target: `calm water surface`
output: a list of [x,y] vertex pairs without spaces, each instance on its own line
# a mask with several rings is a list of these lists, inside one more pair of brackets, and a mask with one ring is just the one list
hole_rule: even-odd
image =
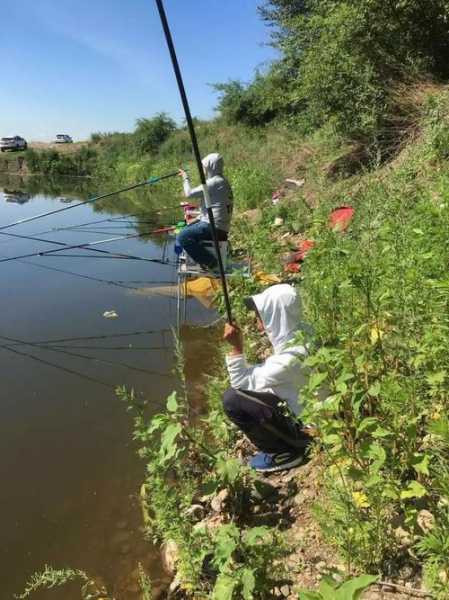
[[[41,256],[0,263],[2,290],[0,297],[0,506],[1,556],[0,599],[8,600],[23,588],[26,578],[45,565],[78,567],[104,580],[120,600],[135,599],[135,570],[139,560],[156,579],[162,574],[157,552],[142,541],[140,513],[136,495],[143,477],[143,466],[136,456],[131,437],[131,421],[122,404],[116,399],[113,389],[117,384],[131,386],[151,399],[155,412],[162,410],[166,396],[176,387],[171,329],[176,323],[176,298],[142,291],[150,282],[165,286],[176,279],[173,265],[104,258],[94,252],[69,250],[59,253],[73,256]],[[45,238],[76,244],[137,232],[131,223],[107,222],[79,230],[44,232],[49,229],[120,216],[115,205],[108,204],[112,212],[94,212],[93,206],[85,206],[4,231],[23,235],[39,234]],[[76,193],[66,196],[24,191],[19,182],[0,187],[0,226],[78,200]],[[204,331],[186,326],[183,331],[190,382],[198,381],[211,355]],[[153,258],[162,258],[163,238],[118,240],[98,247],[102,249]],[[56,248],[50,244],[0,236],[0,259]],[[213,320],[215,315],[193,300],[188,305],[189,325],[204,324]],[[39,598],[80,598],[76,591],[40,593]],[[115,311],[119,318],[105,319],[104,311]],[[166,256],[173,260],[171,248],[166,248]],[[153,227],[140,225],[141,232]]]

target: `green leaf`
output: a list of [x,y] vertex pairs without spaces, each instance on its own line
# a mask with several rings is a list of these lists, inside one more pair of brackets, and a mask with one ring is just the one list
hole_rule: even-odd
[[227,574],[220,574],[217,579],[213,592],[212,599],[215,600],[232,600],[233,596],[234,590],[238,582],[236,578],[231,576]]
[[254,596],[253,597],[253,593],[255,588],[256,582],[253,570],[248,568],[244,568],[241,576],[242,588],[242,594],[244,600],[252,600]]
[[327,581],[323,580],[320,585],[319,587],[319,591],[323,600],[336,600],[336,591],[335,587],[330,585]]
[[429,476],[429,469],[430,455],[415,453],[412,461],[412,465],[416,472]]
[[378,381],[373,384],[372,384],[368,390],[368,394],[373,397],[378,397],[380,393],[381,389],[380,381],[379,383]]
[[239,546],[240,538],[239,531],[234,524],[228,524],[220,527],[217,532],[215,539],[215,549],[213,561],[214,565],[221,571],[228,562],[229,562],[235,549]]
[[403,499],[421,498],[427,495],[427,491],[425,487],[421,485],[418,481],[411,481],[407,489],[403,490],[400,494],[400,498]]
[[262,540],[266,539],[270,532],[270,528],[263,526],[255,527],[250,529],[245,532],[244,539],[245,543],[249,546],[254,546],[258,544]]
[[301,590],[299,592],[299,600],[322,600],[322,597],[320,593],[311,591]]
[[357,428],[358,433],[359,432],[363,432],[365,430],[371,431],[376,427],[378,423],[378,419],[375,417],[367,417],[362,420]]
[[327,378],[328,374],[326,372],[324,373],[318,372],[312,374],[309,379],[309,383],[308,386],[310,391],[312,391],[319,387],[323,381]]
[[176,439],[181,432],[182,428],[180,424],[176,423],[172,423],[167,426],[161,437],[161,443],[160,454],[163,461],[165,462],[172,458],[175,455],[178,448],[176,443]]
[[375,442],[370,444],[364,445],[363,450],[363,455],[373,461],[369,468],[371,475],[377,472],[381,469],[385,462],[387,457],[384,449],[379,443]]
[[340,586],[335,597],[334,596],[335,600],[358,600],[363,592],[371,585],[378,580],[377,576],[366,575],[362,575],[358,577],[346,582]]
[[442,385],[444,383],[446,376],[446,371],[443,370],[432,374],[429,374],[426,378],[427,381],[429,385],[434,386]]
[[429,432],[436,436],[440,437],[444,440],[449,443],[449,420],[445,417],[441,417],[436,420],[429,425]]
[[152,418],[149,426],[147,429],[147,434],[151,434],[158,430],[163,428],[168,424],[169,420],[166,415],[157,415]]
[[216,469],[220,477],[224,480],[226,484],[231,484],[235,483],[239,476],[241,471],[241,464],[239,460],[235,458],[226,459],[222,456],[220,456],[217,462]]
[[178,409],[177,395],[176,391],[175,391],[171,393],[167,399],[167,410],[171,413],[176,413]]

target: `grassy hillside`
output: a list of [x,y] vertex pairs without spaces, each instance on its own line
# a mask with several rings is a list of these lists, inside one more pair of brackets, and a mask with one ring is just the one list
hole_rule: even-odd
[[[357,597],[344,590],[370,588],[370,598],[392,598],[391,590],[419,589],[438,599],[449,598],[449,453],[448,383],[449,299],[447,230],[449,223],[449,92],[442,86],[429,85],[410,88],[403,100],[413,115],[413,125],[403,131],[393,159],[379,162],[326,126],[305,138],[287,128],[270,126],[261,130],[201,123],[199,129],[202,151],[222,151],[237,198],[232,237],[233,250],[250,256],[254,272],[261,270],[298,283],[305,305],[305,316],[315,330],[307,363],[311,373],[307,386],[300,392],[306,407],[304,419],[316,428],[312,462],[287,480],[271,480],[281,494],[268,502],[263,484],[240,465],[241,441],[222,413],[220,395],[227,383],[221,362],[205,393],[208,410],[200,418],[191,416],[188,395],[169,398],[166,413],[146,422],[144,407],[126,390],[119,393],[136,411],[136,437],[149,470],[141,494],[147,534],[175,549],[178,598],[264,599],[287,581],[286,598],[335,598],[339,587],[343,599]],[[175,131],[164,141],[157,155],[141,160],[129,156],[98,163],[118,182],[126,182],[172,169],[175,164],[192,164],[185,131]],[[263,285],[255,278],[229,280],[234,312],[244,331],[249,356],[256,358],[261,350],[260,338],[243,310],[242,298]],[[316,242],[298,274],[285,274],[280,256],[306,239]],[[344,204],[355,208],[355,217],[346,233],[329,228],[329,211]],[[287,177],[302,181],[273,206],[271,195]],[[180,193],[180,181],[172,180],[164,190],[175,202]],[[300,506],[288,522],[280,518],[285,506]],[[275,521],[259,519],[269,505]],[[390,582],[395,588],[378,588],[379,581]],[[221,498],[220,509],[212,509],[214,498]],[[142,587],[149,595],[150,583],[144,577]],[[316,591],[326,574],[328,583]],[[307,501],[303,489],[313,498]]]

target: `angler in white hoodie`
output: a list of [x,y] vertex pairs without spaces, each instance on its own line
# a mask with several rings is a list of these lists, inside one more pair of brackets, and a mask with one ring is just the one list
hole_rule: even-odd
[[287,284],[280,284],[271,287],[247,300],[247,306],[256,312],[259,330],[266,333],[273,347],[274,352],[264,363],[257,365],[249,365],[244,357],[243,342],[240,330],[234,325],[226,324],[224,338],[233,348],[226,358],[227,366],[232,387],[224,395],[223,401],[226,414],[247,436],[261,452],[251,459],[250,465],[259,471],[276,471],[293,467],[302,462],[310,439],[303,431],[298,417],[302,410],[298,395],[299,388],[304,382],[304,374],[301,362],[307,354],[305,346],[295,344],[295,337],[299,330],[310,331],[309,327],[301,321],[301,304],[299,296],[295,288]]
[[[213,270],[217,268],[217,258],[203,246],[201,242],[213,239],[207,208],[205,202],[202,186],[191,188],[189,175],[181,169],[179,173],[182,177],[185,197],[191,199],[199,199],[201,204],[201,213],[198,221],[182,229],[177,239],[178,244],[190,255],[193,260],[205,268]],[[233,209],[233,195],[231,187],[224,175],[224,162],[222,156],[216,152],[206,156],[202,161],[206,177],[206,184],[208,189],[218,240],[223,241],[227,240]]]

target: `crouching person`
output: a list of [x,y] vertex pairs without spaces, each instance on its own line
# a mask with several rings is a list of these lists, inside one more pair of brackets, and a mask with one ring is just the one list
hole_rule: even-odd
[[226,358],[227,367],[232,387],[225,392],[223,399],[225,414],[250,440],[260,451],[250,460],[250,466],[259,471],[271,472],[288,469],[298,465],[303,461],[310,441],[309,436],[303,432],[298,416],[301,411],[298,396],[298,389],[305,382],[301,363],[307,353],[305,346],[293,344],[298,330],[308,328],[301,320],[301,304],[296,290],[288,284],[279,284],[247,299],[246,306],[256,314],[258,330],[267,334],[273,348],[273,353],[263,364],[249,365],[245,359],[242,336],[237,326],[226,324],[224,338],[232,347]]

